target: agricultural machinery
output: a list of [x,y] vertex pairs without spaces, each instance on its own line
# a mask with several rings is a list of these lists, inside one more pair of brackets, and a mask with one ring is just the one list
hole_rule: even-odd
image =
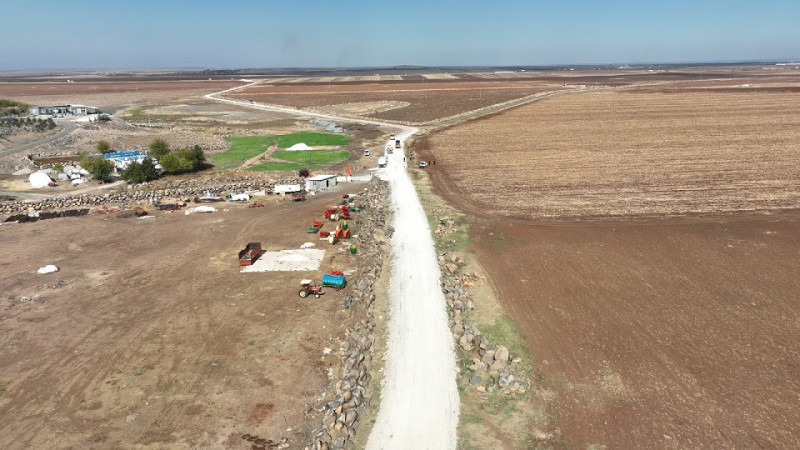
[[298,293],[299,297],[304,298],[308,297],[309,295],[313,295],[317,298],[320,298],[321,295],[324,295],[323,286],[319,286],[313,283],[312,280],[306,279],[301,281],[301,287]]

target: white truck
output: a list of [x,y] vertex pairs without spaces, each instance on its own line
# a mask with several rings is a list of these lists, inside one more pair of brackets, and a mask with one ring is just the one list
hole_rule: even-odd
[[378,167],[381,168],[382,168],[386,167],[387,163],[387,158],[384,156],[380,156],[378,159]]

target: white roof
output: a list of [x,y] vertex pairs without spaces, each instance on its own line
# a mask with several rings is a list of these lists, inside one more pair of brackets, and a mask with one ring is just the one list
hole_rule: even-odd
[[336,177],[336,175],[314,175],[316,176],[309,177],[308,180],[311,181],[320,181]]

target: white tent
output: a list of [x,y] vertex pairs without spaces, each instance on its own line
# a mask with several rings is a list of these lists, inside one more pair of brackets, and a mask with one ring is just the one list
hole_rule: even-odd
[[29,181],[32,187],[39,189],[47,186],[52,180],[48,174],[41,171],[37,171],[29,175]]

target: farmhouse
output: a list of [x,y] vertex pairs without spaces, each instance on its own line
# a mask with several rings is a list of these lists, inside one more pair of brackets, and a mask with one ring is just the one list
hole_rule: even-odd
[[337,184],[337,175],[315,175],[317,176],[310,177],[306,179],[306,191],[312,192],[313,191],[326,191],[333,187]]
[[99,109],[95,107],[83,105],[55,105],[53,106],[42,106],[32,107],[29,111],[31,115],[64,115],[68,114],[75,115],[85,115],[98,113]]

